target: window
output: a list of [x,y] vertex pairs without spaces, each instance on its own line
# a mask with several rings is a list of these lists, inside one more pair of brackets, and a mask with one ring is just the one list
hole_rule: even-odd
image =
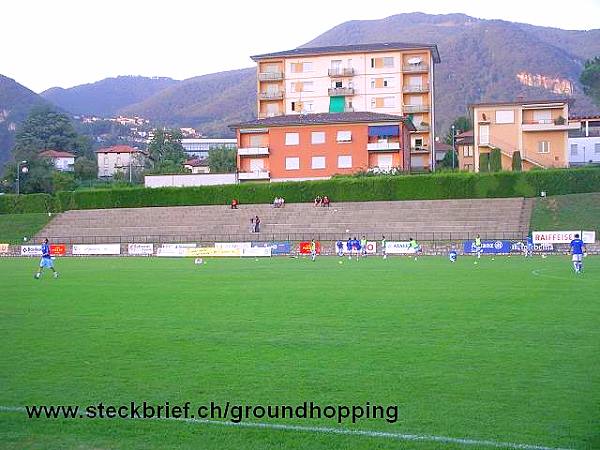
[[389,169],[391,168],[393,163],[393,159],[392,155],[378,155],[378,167],[384,169]]
[[338,165],[337,163],[338,168],[352,168],[352,156],[350,155],[342,155],[338,156]]
[[299,170],[299,157],[286,157],[285,162],[286,171],[287,170]]
[[421,86],[422,84],[422,77],[418,75],[414,76],[410,76],[408,80],[408,85],[411,86]]
[[384,57],[382,58],[371,58],[371,68],[389,68],[394,67],[394,58],[392,57]]
[[295,73],[301,73],[303,68],[303,67],[302,63],[290,63],[290,72]]
[[386,87],[394,87],[394,78],[384,78],[383,82],[383,86]]
[[105,155],[103,159],[104,163],[104,166],[108,166],[109,160],[109,159],[108,155]]
[[325,132],[312,132],[311,135],[311,144],[324,144],[325,142]]
[[395,105],[395,98],[393,97],[384,97],[383,100],[383,107],[394,107]]
[[338,131],[337,134],[337,142],[349,142],[352,140],[351,131]]
[[473,147],[471,146],[464,146],[463,149],[463,156],[468,157],[472,157],[473,155]]
[[313,106],[314,102],[310,101],[311,102],[304,102],[302,110],[304,112],[312,112],[313,110]]
[[343,85],[342,81],[336,81],[333,83],[333,87],[336,88],[342,88],[343,86]]
[[538,153],[549,153],[550,151],[550,142],[548,141],[539,141],[538,144]]
[[485,145],[489,144],[489,125],[480,125],[479,130],[479,143]]
[[423,146],[423,139],[421,138],[416,138],[414,141],[414,148],[419,149],[421,149]]
[[342,60],[332,60],[331,63],[331,69],[332,69],[336,70],[341,68],[342,62]]
[[514,111],[512,110],[498,110],[500,111],[496,111],[496,123],[499,124],[509,124],[514,123]]
[[120,154],[117,154],[116,161],[116,162],[115,166],[117,167],[121,166],[121,158]]
[[303,91],[306,92],[313,92],[314,90],[314,82],[312,81],[308,81],[303,83]]
[[534,122],[541,124],[547,124],[552,123],[552,121],[551,110],[537,110],[533,112],[533,118]]
[[292,101],[291,104],[291,110],[295,112],[302,112],[304,105],[304,103],[299,101]]
[[577,155],[578,151],[578,144],[571,144],[571,155]]
[[260,135],[251,135],[249,138],[250,143],[250,147],[261,147],[262,145],[262,136]]
[[313,70],[313,63],[311,62],[305,62],[302,64],[303,68],[303,72],[312,72]]
[[594,146],[594,151],[596,154],[600,154],[600,143],[595,143]]
[[325,169],[326,165],[325,162],[325,156],[313,156],[312,159],[312,169]]
[[299,145],[299,133],[286,133],[285,136],[285,145]]
[[394,67],[394,58],[392,57],[384,57],[383,60],[383,67]]
[[473,170],[473,165],[471,164],[465,164],[464,167],[466,171],[472,172]]

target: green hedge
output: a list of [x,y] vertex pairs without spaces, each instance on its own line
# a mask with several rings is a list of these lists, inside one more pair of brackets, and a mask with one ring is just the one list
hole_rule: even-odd
[[594,168],[537,170],[525,172],[503,172],[482,174],[466,173],[451,173],[404,176],[343,177],[319,181],[275,183],[252,183],[235,185],[182,188],[161,188],[153,189],[141,188],[105,189],[65,192],[59,192],[53,199],[46,194],[22,195],[12,207],[3,197],[13,198],[16,196],[0,196],[0,212],[45,212],[52,205],[57,212],[72,209],[93,209],[152,206],[215,205],[228,205],[234,197],[242,204],[270,203],[275,196],[283,196],[288,203],[311,202],[316,195],[328,195],[333,202],[358,201],[465,198],[510,197],[534,197],[544,190],[550,195],[600,191],[600,169]]
[[0,195],[0,214],[29,213],[42,213],[54,211],[57,207],[54,203],[54,198],[49,194],[12,195]]

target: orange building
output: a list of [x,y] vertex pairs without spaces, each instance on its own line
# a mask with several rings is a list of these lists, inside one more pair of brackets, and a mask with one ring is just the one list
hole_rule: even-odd
[[389,171],[395,168],[404,171],[409,170],[410,152],[410,133],[415,128],[410,120],[402,116],[364,112],[349,112],[345,113],[333,113],[284,115],[254,120],[231,126],[237,130],[238,148],[237,165],[239,181],[260,180],[273,181],[328,179],[335,174],[350,174],[360,171],[374,170]]
[[475,172],[481,171],[481,162],[486,160],[480,155],[489,154],[495,147],[501,150],[502,170],[512,170],[512,155],[519,150],[522,161],[522,170],[529,170],[533,168],[568,167],[568,130],[579,128],[579,124],[569,123],[569,106],[566,100],[537,100],[496,103],[479,103],[470,106],[474,123],[473,138],[473,151],[472,160],[459,151],[460,167],[465,168],[471,163]]
[[435,130],[435,65],[441,61],[436,45],[392,42],[319,47],[306,47],[273,53],[251,56],[257,64],[257,110],[259,118],[299,114],[356,112],[361,111],[404,116],[410,116],[415,127],[410,136],[410,167],[419,170],[431,170],[435,168],[434,142]]

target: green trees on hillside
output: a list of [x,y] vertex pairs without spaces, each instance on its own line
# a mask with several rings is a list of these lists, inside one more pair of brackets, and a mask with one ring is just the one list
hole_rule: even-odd
[[584,88],[584,92],[591,97],[595,104],[600,108],[600,57],[598,56],[590,60],[586,61],[583,71],[580,76],[580,81]]
[[236,171],[237,165],[236,159],[237,151],[236,149],[224,148],[218,148],[210,151],[208,159],[210,171],[213,173],[233,173]]

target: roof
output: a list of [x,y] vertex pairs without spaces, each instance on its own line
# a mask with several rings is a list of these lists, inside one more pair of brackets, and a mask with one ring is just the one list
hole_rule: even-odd
[[600,119],[600,113],[596,113],[594,114],[584,114],[570,115],[569,120],[593,120]]
[[474,134],[473,130],[468,130],[466,131],[461,133],[455,136],[456,139],[468,137],[473,137],[474,135]]
[[435,145],[435,151],[438,152],[446,152],[452,149],[452,146],[442,142],[436,142]]
[[48,150],[44,150],[37,155],[41,157],[58,158],[74,158],[77,156],[76,155],[65,151],[61,151],[46,149]]
[[410,120],[404,116],[367,112],[349,112],[345,113],[319,113],[313,114],[283,115],[249,121],[230,125],[230,128],[239,129],[237,128],[271,127],[296,126],[347,123],[403,122],[411,130],[415,130],[414,126]]
[[125,145],[119,145],[115,146],[106,148],[103,148],[96,150],[96,153],[144,153],[142,150]]
[[185,161],[184,164],[185,166],[200,167],[205,167],[209,166],[208,158],[196,158],[194,159],[190,159]]
[[428,49],[432,52],[434,63],[440,63],[440,58],[437,46],[436,44],[408,43],[394,42],[383,42],[381,43],[368,43],[348,45],[313,47],[303,47],[279,52],[262,54],[251,56],[252,60],[256,61],[281,57],[308,56],[326,54],[353,53],[374,52],[396,50]]
[[550,103],[567,103],[569,99],[565,98],[559,98],[555,99],[549,99],[527,100],[522,100],[499,102],[491,102],[475,103],[469,104],[469,108],[479,107],[486,106],[500,106],[523,105],[532,105]]

